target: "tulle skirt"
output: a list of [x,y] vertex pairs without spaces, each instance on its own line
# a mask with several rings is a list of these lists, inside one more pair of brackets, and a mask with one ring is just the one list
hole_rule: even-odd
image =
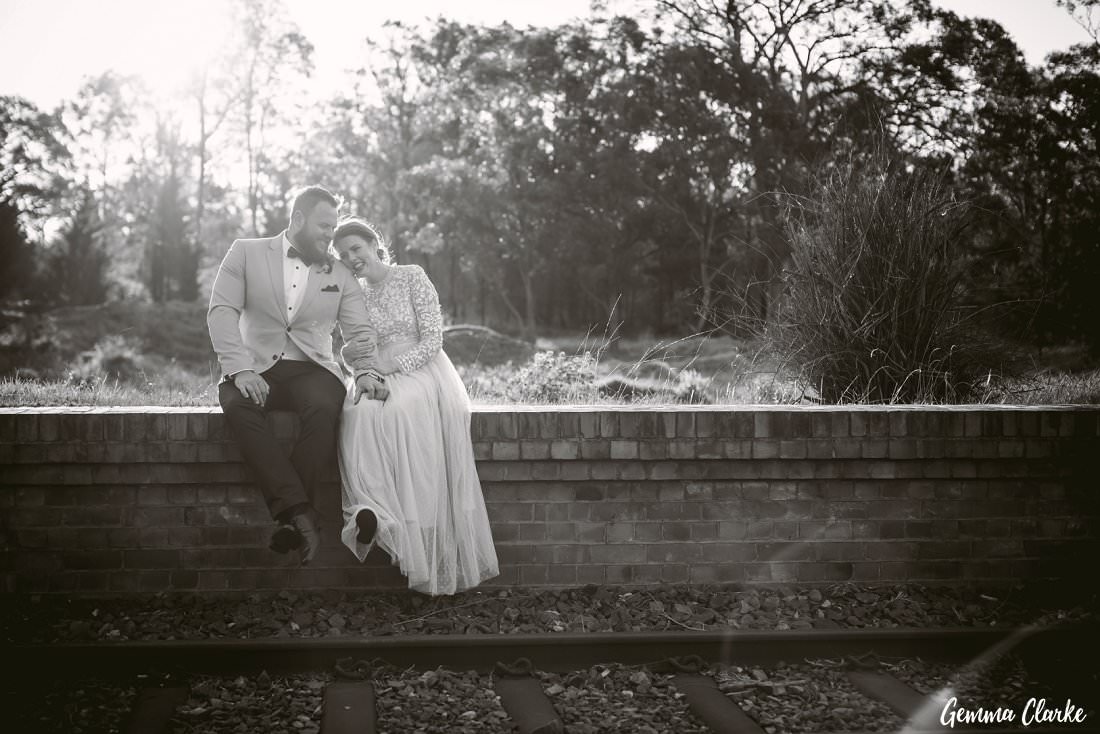
[[[416,591],[433,595],[452,594],[475,586],[500,573],[472,448],[469,402],[465,387],[449,358],[442,350],[428,363],[410,374],[396,373],[385,376],[389,394],[385,401],[363,399],[354,405],[354,385],[350,386],[343,410],[339,446],[344,522],[341,539],[362,562],[375,543],[389,555]],[[356,514],[365,508],[374,512],[379,522],[371,545],[357,542]],[[383,346],[382,353],[398,354],[409,348],[408,343]]]

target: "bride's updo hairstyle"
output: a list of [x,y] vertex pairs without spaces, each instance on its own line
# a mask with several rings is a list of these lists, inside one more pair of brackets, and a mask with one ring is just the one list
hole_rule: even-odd
[[378,258],[385,264],[391,264],[391,252],[381,232],[377,227],[361,217],[350,216],[341,220],[335,230],[333,238],[333,244],[345,236],[357,235],[362,237],[369,243],[374,241]]

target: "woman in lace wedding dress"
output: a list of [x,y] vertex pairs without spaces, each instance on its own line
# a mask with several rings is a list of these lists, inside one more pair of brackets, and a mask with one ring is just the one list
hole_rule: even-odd
[[[343,262],[354,271],[364,288],[369,319],[377,334],[376,368],[384,375],[388,394],[385,400],[346,400],[340,429],[339,460],[343,491],[344,524],[341,539],[362,562],[375,543],[386,551],[408,579],[410,588],[431,595],[451,594],[474,586],[500,573],[472,448],[468,394],[451,361],[442,350],[442,318],[437,292],[420,265],[392,265],[383,238],[367,222],[355,218],[342,221],[335,231],[333,244]],[[345,347],[345,355],[368,347],[352,343]]]

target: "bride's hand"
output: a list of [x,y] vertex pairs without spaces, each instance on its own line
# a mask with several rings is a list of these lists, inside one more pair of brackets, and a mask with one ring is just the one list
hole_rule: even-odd
[[379,355],[375,360],[376,368],[382,375],[389,375],[401,371],[398,362],[392,357]]

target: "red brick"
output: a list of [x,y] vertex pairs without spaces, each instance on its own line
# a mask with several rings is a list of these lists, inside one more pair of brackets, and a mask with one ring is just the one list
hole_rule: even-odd
[[561,473],[561,464],[557,462],[547,462],[539,462],[531,464],[531,479],[538,481],[554,481],[560,479]]
[[757,559],[757,544],[748,542],[740,543],[710,543],[692,544],[699,559],[703,561],[722,562],[745,562]]
[[575,565],[562,565],[556,564],[548,567],[548,571],[547,582],[554,585],[574,585],[578,583],[577,576],[579,568]]
[[580,434],[580,414],[568,411],[561,411],[556,414],[557,423],[553,438],[574,439],[579,438]]
[[610,442],[605,440],[585,440],[580,443],[580,454],[583,459],[590,460],[606,460],[610,458]]
[[[171,547],[193,547],[197,546],[201,543],[202,535],[202,529],[195,527],[175,527],[168,529],[166,546]],[[267,529],[261,529],[262,532]]]
[[668,541],[687,541],[691,539],[691,524],[686,522],[667,521],[662,524],[662,539]]
[[971,548],[968,541],[936,541],[918,543],[918,559],[949,559],[956,558],[965,560],[971,558]]
[[548,583],[549,578],[548,567],[544,565],[530,566],[519,566],[520,578],[520,583],[524,585],[539,585]]
[[702,523],[694,523],[690,525],[691,539],[697,541],[709,541],[718,539],[718,523],[714,522],[706,522]]
[[989,557],[1016,557],[1024,555],[1024,542],[1020,540],[998,539],[994,540],[976,540],[972,541],[973,556],[978,558]]
[[598,564],[621,564],[644,563],[646,559],[646,547],[638,545],[616,545],[614,546],[593,546],[588,549],[588,555],[590,562]]
[[752,446],[752,459],[758,460],[776,459],[780,457],[780,441],[770,440],[756,440]]
[[780,446],[779,455],[781,459],[805,459],[807,456],[807,449],[806,442],[802,440],[785,440],[780,442]]
[[545,523],[527,523],[519,525],[519,540],[528,542],[535,541],[543,541],[547,539],[547,528]]
[[752,442],[741,440],[728,440],[722,441],[722,454],[723,458],[731,460],[747,460],[752,458]]
[[89,507],[67,508],[63,511],[63,524],[67,526],[117,526],[121,524],[122,508],[115,506],[87,506]]
[[856,520],[852,520],[851,525],[853,538],[877,538],[881,537],[882,527],[882,523],[876,521]]
[[696,458],[696,441],[693,439],[676,439],[668,442],[668,457],[675,460],[691,460]]
[[685,499],[685,490],[683,486],[677,485],[663,485],[658,488],[658,500],[662,502],[681,501]]
[[549,503],[540,508],[543,516],[542,519],[548,522],[566,522],[570,520],[570,505],[563,503]]
[[634,579],[635,566],[631,565],[609,565],[603,567],[606,575],[607,583],[614,584],[632,583]]
[[533,508],[530,503],[522,502],[513,502],[505,503],[502,502],[498,503],[493,503],[487,506],[487,511],[490,519],[494,524],[499,523],[530,522],[533,520]]
[[504,472],[503,478],[510,481],[529,481],[532,477],[532,464],[529,462],[523,462],[517,461],[503,464]]
[[560,479],[567,481],[575,481],[584,480],[589,478],[589,465],[585,462],[576,461],[574,462],[566,462],[562,463],[561,468]]
[[122,564],[121,552],[116,550],[82,550],[80,551],[68,551],[63,554],[63,561],[65,569],[84,570],[105,570],[121,568]]
[[577,584],[592,584],[601,585],[605,583],[607,578],[604,566],[585,565],[577,568]]
[[549,460],[551,457],[550,442],[543,440],[538,441],[534,440],[524,440],[519,442],[520,457],[525,460]]
[[889,441],[882,439],[867,439],[861,442],[861,456],[865,459],[881,459],[888,457],[888,449]]
[[550,442],[550,458],[557,460],[574,460],[579,458],[580,454],[580,444],[576,441],[557,440]]
[[495,461],[514,461],[520,459],[519,446],[516,442],[503,442],[497,441],[492,443],[492,459]]
[[850,562],[808,562],[798,564],[798,580],[806,582],[823,581],[847,581],[852,579],[854,575],[854,564]]

